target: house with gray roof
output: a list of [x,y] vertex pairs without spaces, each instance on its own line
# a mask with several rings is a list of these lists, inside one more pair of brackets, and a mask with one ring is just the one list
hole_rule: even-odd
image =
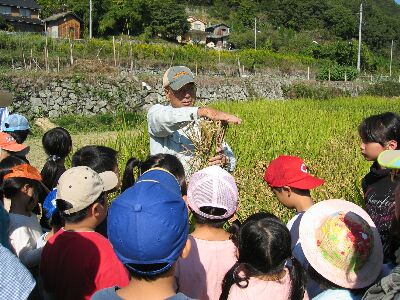
[[5,21],[11,25],[14,31],[21,32],[43,32],[44,28],[42,20],[40,20],[39,15],[41,8],[34,0],[0,0],[0,15]]

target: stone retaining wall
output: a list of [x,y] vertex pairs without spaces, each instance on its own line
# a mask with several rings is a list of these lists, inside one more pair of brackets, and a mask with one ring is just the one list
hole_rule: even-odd
[[[87,78],[76,75],[70,78],[46,76],[34,77],[4,76],[0,78],[0,88],[11,90],[15,97],[11,110],[24,114],[31,118],[36,117],[56,117],[69,114],[91,115],[119,110],[130,111],[146,108],[155,103],[161,103],[165,101],[161,82],[162,74],[152,74],[144,76],[130,74],[127,72],[123,72],[118,75],[103,76],[98,78],[92,75]],[[298,82],[300,78],[284,75],[259,75],[244,78],[212,76],[200,76],[196,77],[197,85],[197,93],[198,101],[205,103],[221,100],[245,101],[252,98],[283,99],[282,86]],[[357,96],[362,88],[361,84],[350,82],[338,82],[322,83],[310,80],[307,84],[328,85],[348,91],[352,96]],[[146,79],[139,80],[138,76]]]

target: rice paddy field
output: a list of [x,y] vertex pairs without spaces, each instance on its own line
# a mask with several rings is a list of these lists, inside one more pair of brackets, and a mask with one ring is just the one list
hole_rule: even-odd
[[[234,175],[240,191],[240,207],[238,213],[240,219],[260,210],[273,212],[285,222],[295,213],[281,206],[263,181],[263,174],[270,160],[282,154],[299,156],[303,158],[311,174],[323,178],[327,183],[311,192],[316,201],[334,198],[342,198],[362,205],[361,179],[368,171],[371,163],[365,161],[359,150],[360,141],[357,131],[358,124],[367,116],[387,111],[400,112],[400,98],[393,99],[369,97],[339,98],[327,100],[296,100],[274,101],[261,100],[246,102],[219,102],[211,106],[238,115],[244,122],[240,125],[229,126],[226,139],[234,151],[238,162]],[[132,156],[144,158],[148,155],[149,140],[145,118],[140,119],[133,127],[122,118],[119,123],[119,129],[101,142],[120,151],[119,157],[121,170],[123,170],[126,160]]]

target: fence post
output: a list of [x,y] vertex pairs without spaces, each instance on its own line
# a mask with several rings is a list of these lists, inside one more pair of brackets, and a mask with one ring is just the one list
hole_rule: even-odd
[[345,79],[344,77],[346,83],[347,81],[347,72],[345,72]]
[[331,72],[329,68],[328,73],[328,81],[331,81]]
[[241,67],[240,64],[240,60],[238,56],[237,59],[239,73],[239,77],[242,77]]
[[71,40],[70,43],[70,61],[71,67],[74,63],[73,54],[73,46]]
[[310,67],[308,67],[307,72],[307,80],[310,80]]
[[115,68],[117,66],[116,55],[115,39],[115,38],[113,35],[113,52],[114,60],[114,64]]

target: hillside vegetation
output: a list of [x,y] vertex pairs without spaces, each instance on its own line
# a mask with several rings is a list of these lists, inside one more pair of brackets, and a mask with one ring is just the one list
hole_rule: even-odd
[[[95,36],[103,36],[127,34],[147,39],[158,36],[171,40],[190,29],[185,18],[190,12],[210,23],[224,22],[231,27],[231,41],[239,48],[254,48],[254,21],[257,17],[257,48],[283,53],[295,53],[318,59],[328,59],[336,64],[355,67],[357,60],[359,10],[360,0],[249,0],[93,0],[94,9],[93,28]],[[397,45],[400,41],[400,6],[392,0],[364,0],[363,45],[362,68],[369,72],[388,73],[391,41],[395,41],[394,54],[394,69],[400,69],[400,50]],[[88,13],[88,1],[72,0],[37,0],[43,8],[43,16],[45,17],[60,10],[70,9],[83,18],[85,22],[85,31],[87,35]]]

